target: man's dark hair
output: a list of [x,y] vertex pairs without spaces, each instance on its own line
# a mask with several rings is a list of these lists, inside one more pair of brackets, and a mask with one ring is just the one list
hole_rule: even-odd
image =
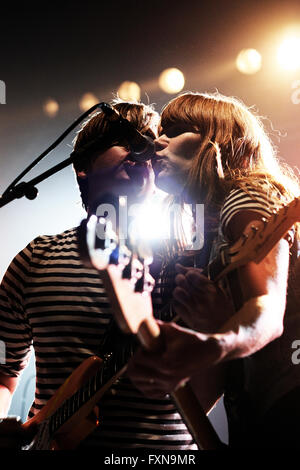
[[[152,106],[136,102],[125,102],[118,99],[113,101],[111,104],[119,113],[123,117],[127,119],[142,133],[154,138],[156,137],[156,129],[158,122],[158,115],[154,110]],[[98,112],[88,119],[83,125],[73,142],[75,151],[77,151],[90,142],[98,137],[109,135],[111,128],[111,124],[106,118],[103,112]],[[83,206],[87,211],[88,207],[88,178],[84,176],[88,174],[92,163],[99,155],[109,148],[114,145],[128,146],[127,142],[122,141],[116,137],[105,143],[103,147],[82,160],[77,161],[73,164],[76,174],[77,181],[79,186]]]

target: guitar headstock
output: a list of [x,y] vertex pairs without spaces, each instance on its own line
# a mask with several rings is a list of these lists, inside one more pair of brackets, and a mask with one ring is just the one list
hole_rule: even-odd
[[300,220],[300,198],[298,197],[288,204],[281,207],[278,211],[274,211],[272,215],[268,218],[261,218],[261,220],[256,220],[248,224],[242,235],[238,241],[228,249],[221,254],[223,269],[213,278],[216,280],[230,271],[251,261],[259,263],[286,234],[294,224]]
[[[153,316],[151,294],[154,284],[154,280],[150,274],[150,265],[152,261],[152,252],[149,246],[143,240],[135,240],[132,235],[127,245],[124,240],[120,240],[114,231],[111,222],[103,218],[92,215],[89,219],[82,222],[80,230],[79,241],[81,257],[86,266],[96,268],[102,280],[111,304],[114,317],[121,330],[125,333],[138,334],[143,323],[153,323],[153,328],[156,323]],[[99,237],[100,233],[106,236]]]

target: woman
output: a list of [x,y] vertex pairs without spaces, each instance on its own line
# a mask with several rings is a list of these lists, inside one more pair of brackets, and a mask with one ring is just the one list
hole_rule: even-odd
[[[210,281],[195,268],[190,270],[177,265],[176,288],[173,293],[175,310],[192,330],[172,324],[160,323],[164,347],[157,352],[139,351],[131,362],[128,372],[131,378],[146,395],[159,396],[174,389],[190,377],[202,378],[202,389],[207,378],[212,376],[216,365],[229,364],[224,387],[231,446],[268,446],[285,440],[286,447],[296,440],[296,421],[291,422],[291,412],[286,419],[286,410],[300,385],[300,371],[295,370],[290,359],[291,344],[300,334],[300,314],[285,313],[289,269],[290,250],[295,248],[296,239],[294,231],[281,240],[260,264],[249,263],[238,270],[238,274],[220,286]],[[154,167],[157,186],[184,202],[203,203],[205,208],[206,236],[202,259],[207,261],[215,256],[221,248],[238,240],[249,222],[268,216],[277,208],[299,195],[299,184],[288,168],[280,164],[273,146],[260,119],[238,100],[217,94],[185,93],[173,100],[163,109]],[[208,387],[200,392],[207,412],[222,391],[219,380],[211,379]],[[268,442],[261,440],[265,429],[270,435]],[[279,414],[282,421],[274,428],[274,421]],[[296,400],[295,414],[300,414],[299,404]],[[290,425],[288,434],[285,419]],[[243,366],[237,373],[236,365]]]

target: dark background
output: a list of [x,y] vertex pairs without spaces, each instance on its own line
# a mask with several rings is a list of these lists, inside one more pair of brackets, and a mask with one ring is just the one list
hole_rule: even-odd
[[[157,111],[172,97],[158,89],[157,79],[161,71],[168,67],[177,67],[184,73],[186,81],[184,91],[216,91],[240,98],[266,118],[266,125],[281,156],[294,166],[299,164],[299,129],[300,105],[292,102],[293,87],[300,78],[300,72],[286,72],[279,68],[276,59],[276,51],[285,30],[291,25],[300,25],[300,1],[294,1],[179,1],[110,1],[42,2],[38,8],[34,3],[13,4],[7,8],[1,5],[0,54],[0,79],[6,83],[6,104],[0,105],[0,194],[17,174],[56,139],[64,129],[80,115],[78,103],[83,93],[92,92],[103,102],[113,98],[121,82],[131,80],[140,84],[142,91],[141,100],[155,104]],[[2,276],[11,258],[34,237],[42,233],[55,233],[77,224],[83,215],[72,169],[68,168],[39,186],[40,195],[35,201],[19,200],[1,209],[1,235],[0,272]],[[235,59],[240,49],[254,47],[262,54],[262,69],[255,75],[243,75],[235,68]],[[30,176],[67,157],[70,152],[74,132]],[[51,119],[43,113],[43,103],[50,97],[58,101],[60,108],[58,115]]]
[[[87,2],[44,2],[40,8],[33,8],[29,2],[20,7],[16,6],[5,12],[1,12],[0,53],[0,79],[5,81],[7,88],[7,104],[0,107],[0,156],[2,164],[7,158],[24,161],[17,149],[23,148],[29,160],[33,151],[39,148],[32,143],[39,141],[42,148],[61,130],[78,115],[78,102],[81,95],[87,91],[93,92],[102,100],[110,99],[123,80],[133,80],[139,83],[142,89],[141,99],[156,103],[158,110],[171,97],[158,89],[157,82],[158,75],[164,68],[175,66],[182,70],[186,78],[185,90],[210,91],[217,89],[222,93],[238,96],[249,105],[256,105],[260,113],[269,117],[275,129],[290,133],[280,144],[286,158],[296,164],[298,154],[292,141],[292,134],[296,135],[296,126],[299,110],[290,100],[292,81],[300,78],[300,73],[289,74],[279,69],[275,59],[276,49],[282,33],[288,25],[300,23],[300,1],[211,1],[207,2],[197,1],[174,2],[166,1],[137,1]],[[241,75],[235,68],[234,60],[241,48],[256,47],[263,55],[263,66],[260,72],[252,76]],[[54,97],[60,104],[60,115],[53,121],[43,115],[42,105],[47,97]],[[8,175],[8,165],[4,175]]]
[[[0,188],[4,188],[17,168],[21,168],[43,149],[70,123],[79,115],[78,102],[83,93],[90,91],[97,95],[100,101],[110,100],[123,80],[132,80],[138,82],[142,89],[141,100],[155,103],[158,110],[172,97],[158,89],[157,77],[164,68],[175,66],[182,70],[186,79],[185,90],[200,91],[213,91],[217,89],[222,93],[237,96],[269,118],[273,128],[284,136],[278,142],[278,133],[274,132],[274,140],[280,147],[280,153],[293,164],[297,164],[298,155],[297,140],[297,127],[300,108],[291,102],[292,83],[300,77],[300,72],[288,73],[280,69],[276,62],[276,50],[284,29],[291,24],[300,24],[300,1],[213,1],[208,2],[194,1],[177,2],[163,1],[134,1],[94,2],[88,1],[80,2],[43,3],[40,9],[34,8],[30,2],[1,11],[0,52],[0,79],[6,83],[6,105],[0,105],[0,158],[1,163]],[[244,75],[236,70],[234,62],[239,50],[248,47],[257,48],[263,56],[263,67],[257,74],[250,76]],[[54,120],[44,115],[42,105],[49,96],[59,101],[60,112]],[[62,147],[62,154],[54,153],[52,159],[67,155],[66,147]]]

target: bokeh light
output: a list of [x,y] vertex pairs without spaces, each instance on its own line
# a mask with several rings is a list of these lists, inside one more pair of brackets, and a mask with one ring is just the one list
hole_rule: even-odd
[[122,82],[118,89],[118,93],[119,97],[125,101],[138,101],[140,100],[141,92],[140,86],[135,82],[129,81],[126,81]]
[[50,99],[46,100],[43,106],[44,113],[49,117],[52,118],[56,116],[59,110],[59,105],[57,101],[53,99],[49,98]]
[[249,48],[250,49],[245,49],[241,50],[236,59],[236,66],[239,72],[243,73],[244,74],[254,74],[258,72],[261,68],[262,58],[260,53],[255,49]]
[[164,92],[171,94],[180,92],[183,88],[185,83],[185,79],[184,75],[179,69],[175,68],[168,68],[163,71],[160,75],[158,80],[159,86]]
[[79,103],[79,107],[82,111],[86,111],[93,106],[99,102],[98,98],[92,93],[88,92],[89,93],[85,93],[81,98]]

